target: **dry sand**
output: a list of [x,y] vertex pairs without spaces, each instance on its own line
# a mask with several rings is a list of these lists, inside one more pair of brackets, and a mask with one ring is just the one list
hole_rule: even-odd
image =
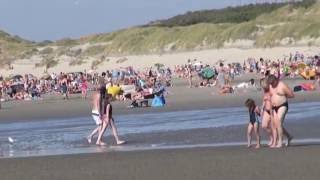
[[[148,55],[140,55],[117,57],[107,57],[110,61],[106,62],[99,67],[97,71],[101,72],[110,69],[122,67],[132,66],[136,68],[143,68],[152,66],[156,63],[161,63],[167,66],[172,67],[179,64],[185,64],[189,58],[192,60],[196,59],[203,62],[203,63],[212,65],[221,60],[226,60],[226,62],[239,62],[241,63],[248,58],[258,58],[262,57],[266,59],[271,59],[273,60],[282,59],[292,53],[294,54],[297,51],[304,54],[306,56],[313,56],[320,53],[320,47],[309,47],[303,46],[301,47],[279,47],[263,49],[255,48],[246,49],[234,48],[229,48],[205,50],[200,51],[175,53],[159,55],[160,54]],[[26,74],[31,72],[35,75],[42,75],[44,71],[44,68],[35,68],[34,64],[38,61],[37,57],[35,60],[23,60],[17,61],[13,64],[14,68],[13,70],[1,70],[1,74],[7,75],[12,74]],[[91,58],[84,64],[76,66],[69,66],[69,63],[72,59],[64,57],[55,68],[49,69],[49,72],[77,72],[87,70],[89,70],[91,66],[91,62],[96,58]],[[128,60],[121,63],[117,63],[117,61],[122,58],[126,58]]]

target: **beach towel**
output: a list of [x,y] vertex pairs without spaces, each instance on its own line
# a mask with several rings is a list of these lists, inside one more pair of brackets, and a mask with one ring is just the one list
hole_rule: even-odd
[[314,91],[315,89],[315,87],[313,83],[304,83],[300,85],[294,87],[294,92],[305,91]]

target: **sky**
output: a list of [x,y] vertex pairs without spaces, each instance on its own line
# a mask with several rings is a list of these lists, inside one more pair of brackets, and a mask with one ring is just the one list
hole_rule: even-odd
[[109,32],[138,25],[142,25],[152,21],[167,18],[190,11],[205,9],[217,9],[232,5],[244,4],[254,2],[254,0],[0,0],[0,30],[3,30],[11,34],[19,36],[26,39],[35,41],[54,40],[65,38],[76,38],[91,34]]

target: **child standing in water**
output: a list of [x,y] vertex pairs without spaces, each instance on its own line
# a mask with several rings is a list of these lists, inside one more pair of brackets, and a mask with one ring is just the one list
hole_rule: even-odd
[[254,100],[250,99],[249,99],[245,102],[245,106],[248,108],[250,121],[248,125],[247,132],[247,136],[248,146],[246,147],[250,148],[251,146],[252,132],[254,131],[256,137],[256,141],[257,143],[255,147],[256,149],[260,148],[260,138],[259,127],[259,123],[258,116],[260,116],[260,110],[258,106],[256,106]]

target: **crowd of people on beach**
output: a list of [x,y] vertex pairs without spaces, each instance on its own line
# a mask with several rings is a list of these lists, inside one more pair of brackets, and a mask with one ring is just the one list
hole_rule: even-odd
[[103,76],[108,81],[107,88],[113,99],[120,100],[124,100],[129,99],[138,100],[151,94],[154,94],[154,89],[159,86],[171,86],[171,78],[172,74],[170,68],[159,68],[155,69],[149,68],[144,71],[140,71],[134,70],[132,67],[122,68],[122,69],[107,71],[101,74],[93,71],[88,73],[86,71],[82,72],[66,73],[63,72],[57,73],[46,74],[41,77],[37,77],[31,74],[21,75],[16,75],[9,77],[4,77],[0,75],[0,89],[2,96],[0,97],[1,101],[26,100],[41,100],[44,95],[52,95],[53,97],[61,95],[67,101],[72,94],[81,94],[84,99],[87,97],[88,91],[93,90],[98,83],[98,79]]
[[261,58],[257,59],[249,58],[242,63],[244,64],[236,63],[230,63],[225,65],[224,61],[218,61],[215,65],[211,66],[204,64],[196,59],[194,60],[188,60],[188,63],[184,65],[180,65],[176,66],[174,71],[177,77],[184,78],[188,81],[189,88],[194,87],[213,87],[215,86],[219,88],[219,93],[224,94],[235,93],[237,90],[250,88],[259,89],[258,85],[252,77],[247,81],[236,84],[234,82],[235,77],[247,74],[256,74],[261,79],[271,75],[273,75],[279,79],[288,78],[302,78],[306,80],[315,80],[314,83],[305,83],[297,86],[295,91],[303,90],[306,91],[310,91],[315,90],[317,81],[319,85],[319,76],[320,59],[318,55],[306,57],[301,53],[296,52],[295,55],[290,54],[289,58],[284,58],[281,60],[268,60]]
[[[105,71],[105,75],[109,80],[113,80],[110,89],[113,98],[118,100],[135,99],[139,100],[153,93],[155,87],[160,84],[164,86],[172,86],[172,77],[183,78],[187,80],[189,88],[196,87],[218,87],[218,93],[223,94],[236,93],[238,90],[250,88],[257,89],[257,84],[253,77],[247,81],[236,84],[234,81],[235,77],[250,73],[254,73],[263,78],[269,75],[274,75],[281,80],[286,77],[290,78],[301,77],[307,80],[317,79],[319,77],[318,68],[320,64],[319,56],[310,57],[306,57],[301,53],[296,52],[294,56],[291,54],[286,58],[274,61],[270,60],[249,58],[242,63],[230,63],[226,65],[224,61],[220,61],[213,65],[204,64],[196,59],[190,60],[185,64],[175,66],[173,70],[167,67],[146,68],[142,71],[129,67]],[[31,74],[19,75],[15,75],[8,77],[4,77],[0,74],[0,89],[2,96],[1,101],[20,100],[37,100],[42,99],[42,96],[50,94],[57,95],[63,95],[63,99],[68,99],[71,94],[76,94],[81,93],[83,98],[87,98],[87,93],[97,85],[99,77],[103,75],[94,71],[84,72],[79,72],[67,73],[63,72],[57,73],[45,74],[41,77],[37,77]],[[302,84],[295,88],[295,91],[308,90],[314,90],[315,86],[309,83]],[[136,102],[132,104],[135,106]]]

